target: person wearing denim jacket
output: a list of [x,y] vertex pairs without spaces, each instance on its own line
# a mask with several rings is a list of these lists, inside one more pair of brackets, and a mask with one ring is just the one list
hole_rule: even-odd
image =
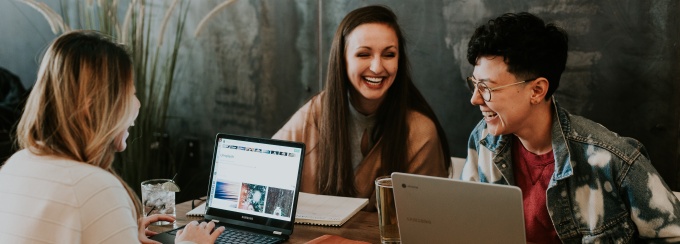
[[461,176],[462,180],[519,186],[522,190],[525,209],[525,222],[528,242],[551,243],[627,243],[650,242],[669,243],[680,242],[680,203],[652,165],[643,145],[635,139],[620,136],[599,124],[579,116],[571,115],[556,102],[552,95],[557,88],[566,63],[567,49],[567,37],[563,30],[551,24],[545,25],[541,19],[529,13],[503,15],[476,29],[468,47],[468,60],[474,67],[473,76],[467,79],[472,93],[471,103],[479,107],[484,117],[471,133],[468,144],[468,154]]

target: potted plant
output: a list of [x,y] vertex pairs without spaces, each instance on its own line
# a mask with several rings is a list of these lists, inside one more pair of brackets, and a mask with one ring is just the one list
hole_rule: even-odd
[[[20,0],[41,13],[48,22],[53,32],[59,34],[75,29],[86,29],[97,30],[111,36],[128,47],[133,60],[137,96],[142,104],[135,124],[130,130],[127,149],[116,160],[115,166],[123,179],[135,189],[144,180],[154,178],[168,178],[175,174],[175,165],[170,154],[166,122],[168,115],[168,108],[175,79],[175,70],[178,64],[178,55],[183,39],[189,4],[187,0],[160,1],[146,0],[131,0],[125,5],[119,5],[119,1],[94,1],[60,0],[61,14],[59,14],[43,2],[32,0]],[[198,24],[194,35],[199,34],[205,23],[218,12],[230,4],[235,0],[227,0],[213,8]]]

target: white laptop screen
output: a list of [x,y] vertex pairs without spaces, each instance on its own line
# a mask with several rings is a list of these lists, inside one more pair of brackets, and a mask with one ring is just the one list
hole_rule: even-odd
[[244,214],[255,218],[262,217],[289,222],[293,220],[295,193],[298,188],[300,166],[303,155],[303,148],[295,145],[280,145],[270,144],[265,141],[248,141],[229,138],[218,138],[215,151],[208,203],[209,208]]

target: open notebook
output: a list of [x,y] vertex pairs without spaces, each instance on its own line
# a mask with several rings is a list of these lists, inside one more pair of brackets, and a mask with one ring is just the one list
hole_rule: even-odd
[[368,198],[357,198],[321,195],[300,192],[296,215],[295,216],[295,224],[306,224],[330,226],[341,226],[361,209],[366,206],[368,202]]
[[[361,209],[367,205],[369,199],[363,198],[356,198],[321,195],[300,192],[295,220],[295,224],[305,224],[331,226],[341,226]],[[188,216],[199,217],[204,215],[205,211],[205,202],[185,214]]]
[[186,213],[186,216],[195,217],[203,217],[205,213],[205,207],[206,203],[204,202],[190,211]]

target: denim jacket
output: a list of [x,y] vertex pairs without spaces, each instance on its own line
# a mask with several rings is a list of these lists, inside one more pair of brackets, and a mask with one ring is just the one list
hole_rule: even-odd
[[[579,116],[571,115],[554,101],[552,131],[552,145],[555,162],[555,170],[550,180],[546,194],[548,212],[559,237],[565,243],[631,243],[644,242],[665,243],[680,242],[680,203],[652,165],[642,144],[634,139],[619,136],[599,124]],[[468,144],[468,154],[461,176],[462,180],[489,182],[498,184],[515,185],[511,151],[512,135],[493,136],[487,130],[486,121],[482,120],[471,133]]]

